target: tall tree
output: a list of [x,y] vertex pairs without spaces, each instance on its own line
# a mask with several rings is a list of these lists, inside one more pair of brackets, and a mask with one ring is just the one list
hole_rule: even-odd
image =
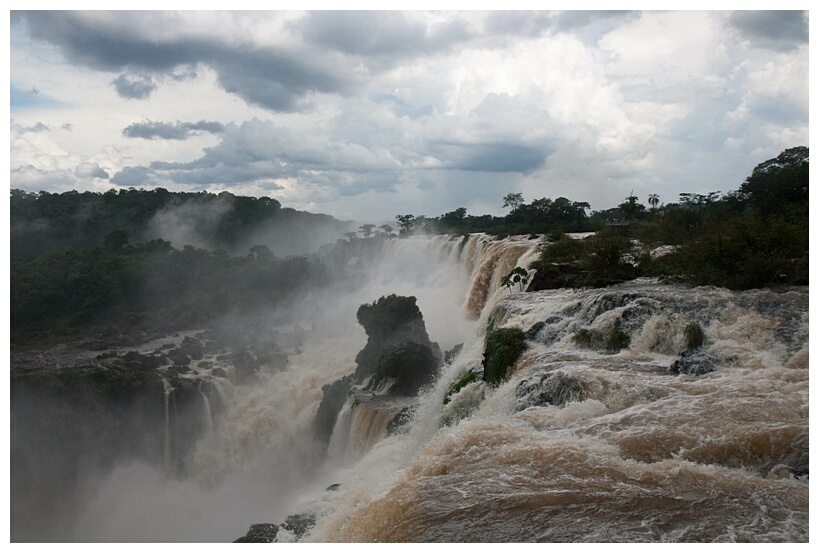
[[522,205],[524,204],[524,199],[522,193],[508,193],[503,199],[503,207],[511,207],[512,211],[514,211]]

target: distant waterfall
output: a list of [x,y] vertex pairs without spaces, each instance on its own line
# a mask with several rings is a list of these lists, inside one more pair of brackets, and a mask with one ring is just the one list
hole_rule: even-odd
[[173,393],[174,389],[166,378],[162,378],[162,381],[164,389],[164,430],[163,453],[163,466],[166,472],[170,472],[171,464],[171,432],[170,399]]

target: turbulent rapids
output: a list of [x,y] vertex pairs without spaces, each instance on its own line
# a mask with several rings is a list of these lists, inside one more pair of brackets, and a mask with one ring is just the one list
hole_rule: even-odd
[[[803,542],[808,540],[808,449],[809,443],[808,288],[736,292],[715,288],[686,288],[639,280],[602,289],[519,292],[502,287],[500,280],[516,266],[526,267],[539,255],[540,238],[513,237],[502,240],[473,235],[389,239],[374,266],[361,266],[364,285],[346,293],[313,298],[312,320],[299,321],[305,336],[292,346],[288,369],[265,376],[256,386],[235,385],[215,371],[219,363],[213,358],[202,413],[208,422],[183,470],[171,475],[161,468],[134,464],[119,467],[95,487],[68,539],[142,541],[233,541],[255,523],[279,523],[294,514],[310,515],[307,528],[282,525],[275,539],[315,542],[548,542],[675,541]],[[353,373],[366,339],[354,316],[359,305],[392,293],[416,296],[430,339],[452,353],[435,380],[414,397],[390,397],[391,381],[353,386],[334,423],[326,448],[311,436],[324,388]],[[481,379],[487,329],[520,328],[527,347],[497,387]],[[687,329],[702,330],[702,344],[692,353]]]

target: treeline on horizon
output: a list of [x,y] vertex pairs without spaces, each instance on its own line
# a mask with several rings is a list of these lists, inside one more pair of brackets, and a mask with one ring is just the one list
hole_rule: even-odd
[[[241,254],[235,251],[255,230],[278,218],[337,225],[339,236],[349,223],[282,207],[275,199],[242,197],[229,194],[192,193],[131,189],[98,193],[72,191],[59,194],[11,190],[11,316],[12,344],[92,325],[124,328],[182,329],[231,313],[246,313],[278,307],[314,287],[322,287],[332,280],[326,265],[317,256],[277,256],[264,244],[254,245]],[[545,198],[526,203],[520,193],[508,193],[501,201],[511,210],[505,217],[468,215],[463,207],[437,217],[397,215],[398,234],[483,232],[494,235],[545,234],[552,243],[544,248],[538,272],[558,272],[570,286],[597,286],[643,275],[698,285],[710,284],[738,289],[761,287],[777,283],[808,284],[808,148],[797,146],[757,166],[735,192],[699,194],[681,193],[678,203],[661,203],[657,194],[647,197],[648,208],[631,194],[617,207],[588,214],[588,203]],[[179,251],[163,238],[150,238],[146,230],[157,213],[183,205],[204,210],[219,206],[217,216],[199,231],[208,238],[209,249],[187,245]],[[365,224],[356,232],[345,232],[350,242],[394,237],[392,226]],[[564,233],[598,231],[595,236],[584,240],[567,239]],[[668,254],[658,258],[648,253],[659,246],[672,246]]]

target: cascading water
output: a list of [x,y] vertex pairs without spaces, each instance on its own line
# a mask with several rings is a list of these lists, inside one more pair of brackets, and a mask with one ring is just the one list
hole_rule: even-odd
[[164,403],[164,427],[163,466],[166,472],[170,472],[171,438],[170,402],[174,389],[166,378],[162,378],[162,382],[164,389],[163,401]]
[[[362,271],[360,286],[313,299],[320,309],[300,323],[311,330],[285,371],[262,375],[257,385],[220,388],[227,380],[212,378],[222,407],[186,468],[184,479],[171,481],[141,466],[120,469],[86,510],[77,531],[78,539],[125,541],[229,541],[241,536],[253,522],[277,522],[294,513],[313,513],[318,523],[301,541],[808,541],[808,288],[782,292],[687,288],[637,281],[600,290],[561,290],[521,293],[501,287],[500,279],[516,266],[526,267],[537,254],[540,241],[519,236],[496,241],[485,235],[420,237],[385,241],[383,259]],[[355,389],[340,415],[326,452],[312,437],[312,426],[324,387],[355,371],[355,357],[367,341],[354,316],[359,305],[391,293],[416,296],[431,339],[447,350],[462,342],[462,351],[418,397],[403,403],[379,398],[379,390]],[[476,378],[453,393],[450,386],[471,371],[481,373],[487,324],[523,330],[528,347],[497,388]],[[706,339],[693,358],[711,372],[674,374],[669,371],[686,347],[685,327],[691,322],[700,325]],[[412,406],[412,420],[396,433],[386,431],[396,411]],[[606,343],[616,330],[629,339],[615,348]],[[139,509],[139,492],[149,498],[151,513]],[[166,438],[171,439],[166,385]],[[356,394],[367,394],[366,405],[355,400]]]
[[[382,441],[349,472],[350,488],[328,508],[325,498],[312,507],[323,514],[308,540],[323,541],[806,541],[808,524],[808,290],[733,292],[709,287],[692,289],[639,281],[599,290],[558,290],[514,295],[498,287],[498,275],[531,259],[533,249],[514,250],[511,240],[504,247],[495,243],[483,248],[484,260],[475,264],[466,308],[469,316],[486,297],[473,340],[444,371],[435,387],[424,394],[408,432]],[[526,332],[528,349],[512,369],[508,380],[496,389],[476,380],[442,402],[450,385],[483,362],[483,332],[491,316],[494,327],[516,327]],[[711,372],[676,375],[669,370],[686,347],[685,328],[690,322],[703,326],[705,342],[697,353]],[[629,347],[608,349],[604,340],[616,330],[629,337]],[[584,348],[576,337],[584,329],[601,341]],[[514,262],[499,263],[498,251],[510,251]],[[365,480],[355,476],[379,468]]]

